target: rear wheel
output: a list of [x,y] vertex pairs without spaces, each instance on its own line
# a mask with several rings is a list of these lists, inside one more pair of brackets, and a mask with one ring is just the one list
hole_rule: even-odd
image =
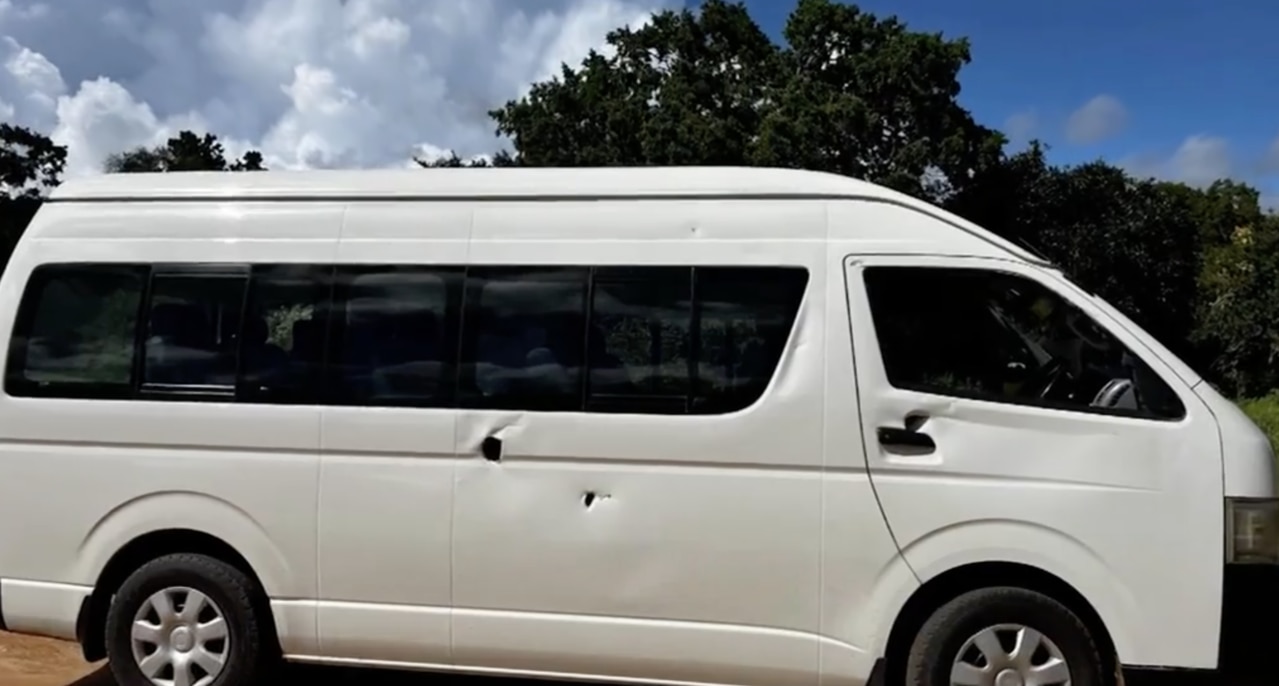
[[1107,686],[1106,670],[1094,640],[1084,623],[1067,608],[1045,595],[1019,588],[991,588],[973,591],[960,596],[941,607],[927,620],[916,637],[907,660],[906,683],[913,686]]
[[124,580],[108,612],[105,638],[111,671],[121,686],[247,686],[259,675],[261,664],[261,624],[254,601],[254,584],[243,572],[219,560],[196,554],[173,554],[148,562]]

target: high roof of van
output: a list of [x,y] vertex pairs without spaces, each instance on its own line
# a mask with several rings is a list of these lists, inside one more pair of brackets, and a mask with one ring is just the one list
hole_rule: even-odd
[[738,167],[605,167],[601,168],[456,168],[239,172],[200,172],[105,174],[67,180],[53,191],[51,199],[60,201],[77,200],[234,198],[307,199],[390,199],[492,197],[627,197],[631,196],[838,197],[895,197],[902,195],[872,183],[829,173],[789,169]]
[[916,209],[1003,248],[1021,259],[1042,264],[1044,259],[964,219],[918,199],[870,182],[825,172],[779,168],[682,166],[678,167],[517,168],[459,168],[228,172],[130,173],[99,175],[69,179],[53,190],[48,199],[54,202],[196,201],[256,200],[260,201],[371,200],[556,199],[695,198],[860,199],[891,203]]

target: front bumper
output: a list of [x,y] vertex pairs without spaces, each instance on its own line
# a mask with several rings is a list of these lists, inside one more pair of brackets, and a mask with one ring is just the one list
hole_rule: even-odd
[[1279,566],[1261,565],[1226,565],[1223,583],[1223,595],[1219,655],[1219,674],[1230,677],[1265,679],[1257,683],[1279,683],[1279,660],[1276,653],[1279,649]]

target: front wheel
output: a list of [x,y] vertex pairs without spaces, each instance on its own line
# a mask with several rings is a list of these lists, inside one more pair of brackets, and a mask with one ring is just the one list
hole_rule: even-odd
[[1088,629],[1072,611],[1045,595],[1019,588],[988,588],[966,593],[939,608],[925,623],[914,640],[907,661],[906,684],[916,686],[1107,686],[1106,671],[1095,642]]
[[121,686],[248,686],[258,677],[261,664],[260,621],[254,604],[254,584],[243,572],[219,560],[204,555],[176,554],[162,557],[142,566],[124,581],[110,607],[107,618],[105,638],[111,671]]

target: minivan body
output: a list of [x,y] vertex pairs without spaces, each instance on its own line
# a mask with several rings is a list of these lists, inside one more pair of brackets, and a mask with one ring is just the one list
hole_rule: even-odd
[[0,337],[8,342],[0,407],[0,627],[79,641],[88,660],[108,657],[120,684],[239,685],[272,660],[635,683],[769,685],[1112,683],[1118,668],[1218,669],[1232,577],[1267,578],[1279,560],[1279,521],[1271,450],[1265,436],[1231,403],[1136,324],[1037,256],[941,209],[867,182],[807,171],[733,168],[609,168],[130,174],[70,180],[52,192],[19,242],[0,280]]

